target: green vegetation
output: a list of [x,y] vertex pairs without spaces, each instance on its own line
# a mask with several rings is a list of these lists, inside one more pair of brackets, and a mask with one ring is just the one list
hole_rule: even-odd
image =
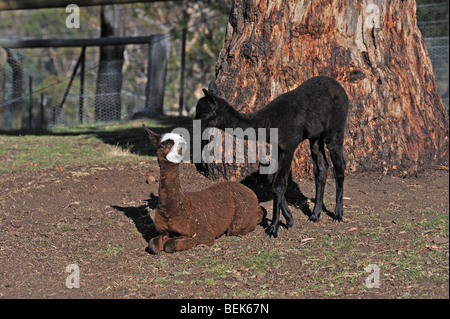
[[[94,125],[83,125],[70,128],[55,127],[45,131],[28,132],[24,131],[8,132],[8,135],[0,135],[0,173],[11,173],[23,170],[34,170],[46,168],[54,168],[63,169],[67,166],[74,165],[93,165],[141,161],[149,157],[142,155],[149,155],[151,146],[144,143],[141,125],[142,121],[134,122]],[[172,129],[162,121],[152,120],[145,123],[153,128],[159,128],[168,127],[167,131]]]

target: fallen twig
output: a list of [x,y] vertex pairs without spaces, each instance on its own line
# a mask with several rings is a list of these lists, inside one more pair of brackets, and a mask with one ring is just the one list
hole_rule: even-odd
[[406,250],[412,247],[413,246],[409,246],[407,247],[403,247],[394,249],[386,250],[381,251],[373,254],[368,257],[369,258],[370,258],[376,255],[388,252],[389,252],[393,251],[391,252],[402,250]]

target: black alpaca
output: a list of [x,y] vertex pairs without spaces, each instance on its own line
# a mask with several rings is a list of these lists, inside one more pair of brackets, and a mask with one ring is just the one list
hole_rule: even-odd
[[207,90],[203,89],[205,96],[198,101],[196,108],[196,119],[202,120],[202,126],[216,127],[220,129],[241,127],[244,131],[247,128],[278,128],[278,168],[272,179],[272,189],[274,193],[273,214],[272,222],[267,231],[268,236],[277,238],[280,219],[280,208],[286,220],[287,229],[293,228],[294,223],[284,195],[286,190],[294,152],[297,146],[305,139],[309,139],[316,188],[315,205],[309,220],[313,222],[317,222],[323,209],[323,195],[329,166],[325,154],[325,143],[329,151],[333,164],[336,187],[336,203],[334,217],[334,221],[339,222],[343,219],[343,189],[345,166],[343,154],[343,142],[349,103],[347,94],[344,89],[335,79],[324,76],[317,76],[306,81],[297,88],[279,96],[260,110],[250,113],[240,113],[220,96],[217,88],[213,81]]

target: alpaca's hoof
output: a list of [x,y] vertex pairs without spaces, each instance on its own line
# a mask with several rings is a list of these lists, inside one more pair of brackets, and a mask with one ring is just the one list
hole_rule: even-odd
[[334,217],[333,220],[334,223],[341,223],[343,220],[344,219],[340,216],[336,217]]
[[272,225],[268,227],[266,231],[267,234],[267,238],[277,238],[278,236],[278,225]]
[[315,223],[319,221],[319,217],[314,215],[311,215],[308,219],[309,222],[311,222]]
[[146,247],[145,250],[147,253],[151,254],[155,255],[153,254],[158,254],[158,252],[149,247]]
[[294,220],[292,218],[288,220],[287,219],[285,226],[286,229],[289,230],[293,228],[294,224]]

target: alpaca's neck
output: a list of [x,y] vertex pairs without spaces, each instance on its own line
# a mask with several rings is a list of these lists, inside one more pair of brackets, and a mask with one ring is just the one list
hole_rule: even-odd
[[179,164],[175,164],[170,162],[164,161],[159,161],[160,169],[159,196],[159,204],[158,204],[160,208],[168,209],[167,212],[174,211],[170,208],[180,204],[184,197],[181,189],[179,175]]
[[262,128],[266,127],[266,125],[264,117],[258,116],[258,112],[246,113],[242,113],[236,110],[231,106],[227,104],[227,111],[225,116],[221,124],[223,124],[219,128],[223,129],[228,128],[236,128],[238,127],[244,130],[248,128],[252,128],[256,130],[258,128]]

